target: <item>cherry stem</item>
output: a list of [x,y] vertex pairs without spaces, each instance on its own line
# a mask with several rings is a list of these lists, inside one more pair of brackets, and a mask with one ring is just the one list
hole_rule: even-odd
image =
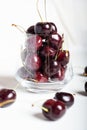
[[42,23],[43,21],[43,20],[39,10],[38,5],[39,0],[37,0],[36,4],[37,10],[38,13],[41,20]]
[[12,24],[12,26],[16,27],[20,32],[25,33],[26,33],[25,29],[21,26],[20,25]]
[[[50,111],[46,108],[42,106],[37,106],[46,112]],[[34,107],[34,104],[32,104],[32,107]]]
[[[42,23],[43,21],[43,19],[39,10],[38,4],[39,2],[39,0],[37,0],[36,3],[37,11],[39,16],[41,20]],[[44,6],[45,18],[46,22],[47,21],[47,17],[46,6],[46,0],[44,0]]]

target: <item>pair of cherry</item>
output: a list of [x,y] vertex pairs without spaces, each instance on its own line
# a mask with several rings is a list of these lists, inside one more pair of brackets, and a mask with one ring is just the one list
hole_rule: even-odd
[[66,111],[66,109],[72,106],[74,102],[74,97],[71,93],[63,92],[58,92],[54,95],[56,96],[52,99],[49,99],[44,102],[42,106],[42,112],[45,117],[50,120],[54,120],[53,121],[58,119],[63,116]]

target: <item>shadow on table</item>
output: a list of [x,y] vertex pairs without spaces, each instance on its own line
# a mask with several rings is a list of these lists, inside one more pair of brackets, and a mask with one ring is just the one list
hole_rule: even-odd
[[17,81],[14,77],[8,76],[0,76],[0,87],[7,88],[14,88],[18,82]]

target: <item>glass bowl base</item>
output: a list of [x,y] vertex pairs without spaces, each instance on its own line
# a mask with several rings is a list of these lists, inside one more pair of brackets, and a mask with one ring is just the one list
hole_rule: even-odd
[[65,75],[65,76],[64,80],[60,81],[58,80],[56,81],[50,80],[47,82],[43,83],[31,81],[32,80],[27,79],[28,75],[28,73],[25,69],[24,67],[20,67],[17,72],[16,75],[16,80],[20,83],[22,87],[24,87],[27,91],[35,93],[45,92],[49,92],[58,91],[65,87],[66,84],[70,82],[73,76],[73,71],[72,66],[69,65],[67,68]]

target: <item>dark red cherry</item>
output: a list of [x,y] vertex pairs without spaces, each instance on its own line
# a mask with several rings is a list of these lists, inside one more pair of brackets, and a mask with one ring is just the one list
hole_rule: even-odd
[[58,62],[62,63],[60,64],[64,66],[65,65],[69,62],[70,54],[68,50],[60,50],[58,54],[57,61],[58,59]]
[[28,34],[35,34],[34,29],[34,25],[33,25],[29,27],[26,32]]
[[57,80],[61,81],[64,80],[65,76],[65,74],[67,67],[60,67],[57,73],[52,76],[51,79],[57,81],[55,80],[59,81]]
[[63,92],[57,92],[55,95],[55,100],[56,98],[59,102],[60,101],[64,102],[67,107],[69,107],[73,105],[74,101],[74,97],[71,93]]
[[32,55],[28,54],[26,57],[25,62],[25,66],[28,70],[33,71],[35,71],[39,69],[41,65],[41,61],[40,57],[36,54],[30,54]]
[[53,121],[58,119],[63,116],[66,110],[66,107],[64,103],[60,101],[57,101],[53,99],[49,99],[45,101],[42,106],[48,110],[48,111],[43,110],[45,109],[42,110],[43,114],[47,119],[52,120],[53,120]]
[[51,25],[49,22],[38,22],[35,26],[35,28],[34,26],[35,33],[40,35],[44,38],[46,38],[46,36],[50,36],[49,35],[52,30]]
[[40,72],[36,72],[35,80],[41,83],[45,82],[49,81],[48,80],[47,76],[44,75]]
[[62,37],[57,33],[52,33],[54,34],[50,34],[49,37],[49,42],[53,48],[57,49],[57,50],[62,48],[62,42],[63,44]]
[[42,56],[46,56],[44,57],[48,56],[52,57],[50,56],[54,57],[56,53],[56,50],[53,48],[47,45],[48,46],[44,46],[40,51],[40,55]]
[[8,105],[9,105],[15,101],[16,97],[16,92],[14,90],[10,89],[2,88],[4,89],[0,89],[0,107],[4,107]]
[[30,52],[36,52],[42,45],[42,38],[40,36],[36,35],[31,35],[27,38],[26,43],[26,47],[29,53]]
[[52,31],[51,29],[51,35],[53,33],[57,33],[57,29],[56,25],[52,22],[50,22],[51,26]]
[[52,59],[52,60],[48,58],[48,64],[45,65],[45,74],[50,77],[51,76],[57,73],[59,69],[60,65],[59,64],[56,60]]

